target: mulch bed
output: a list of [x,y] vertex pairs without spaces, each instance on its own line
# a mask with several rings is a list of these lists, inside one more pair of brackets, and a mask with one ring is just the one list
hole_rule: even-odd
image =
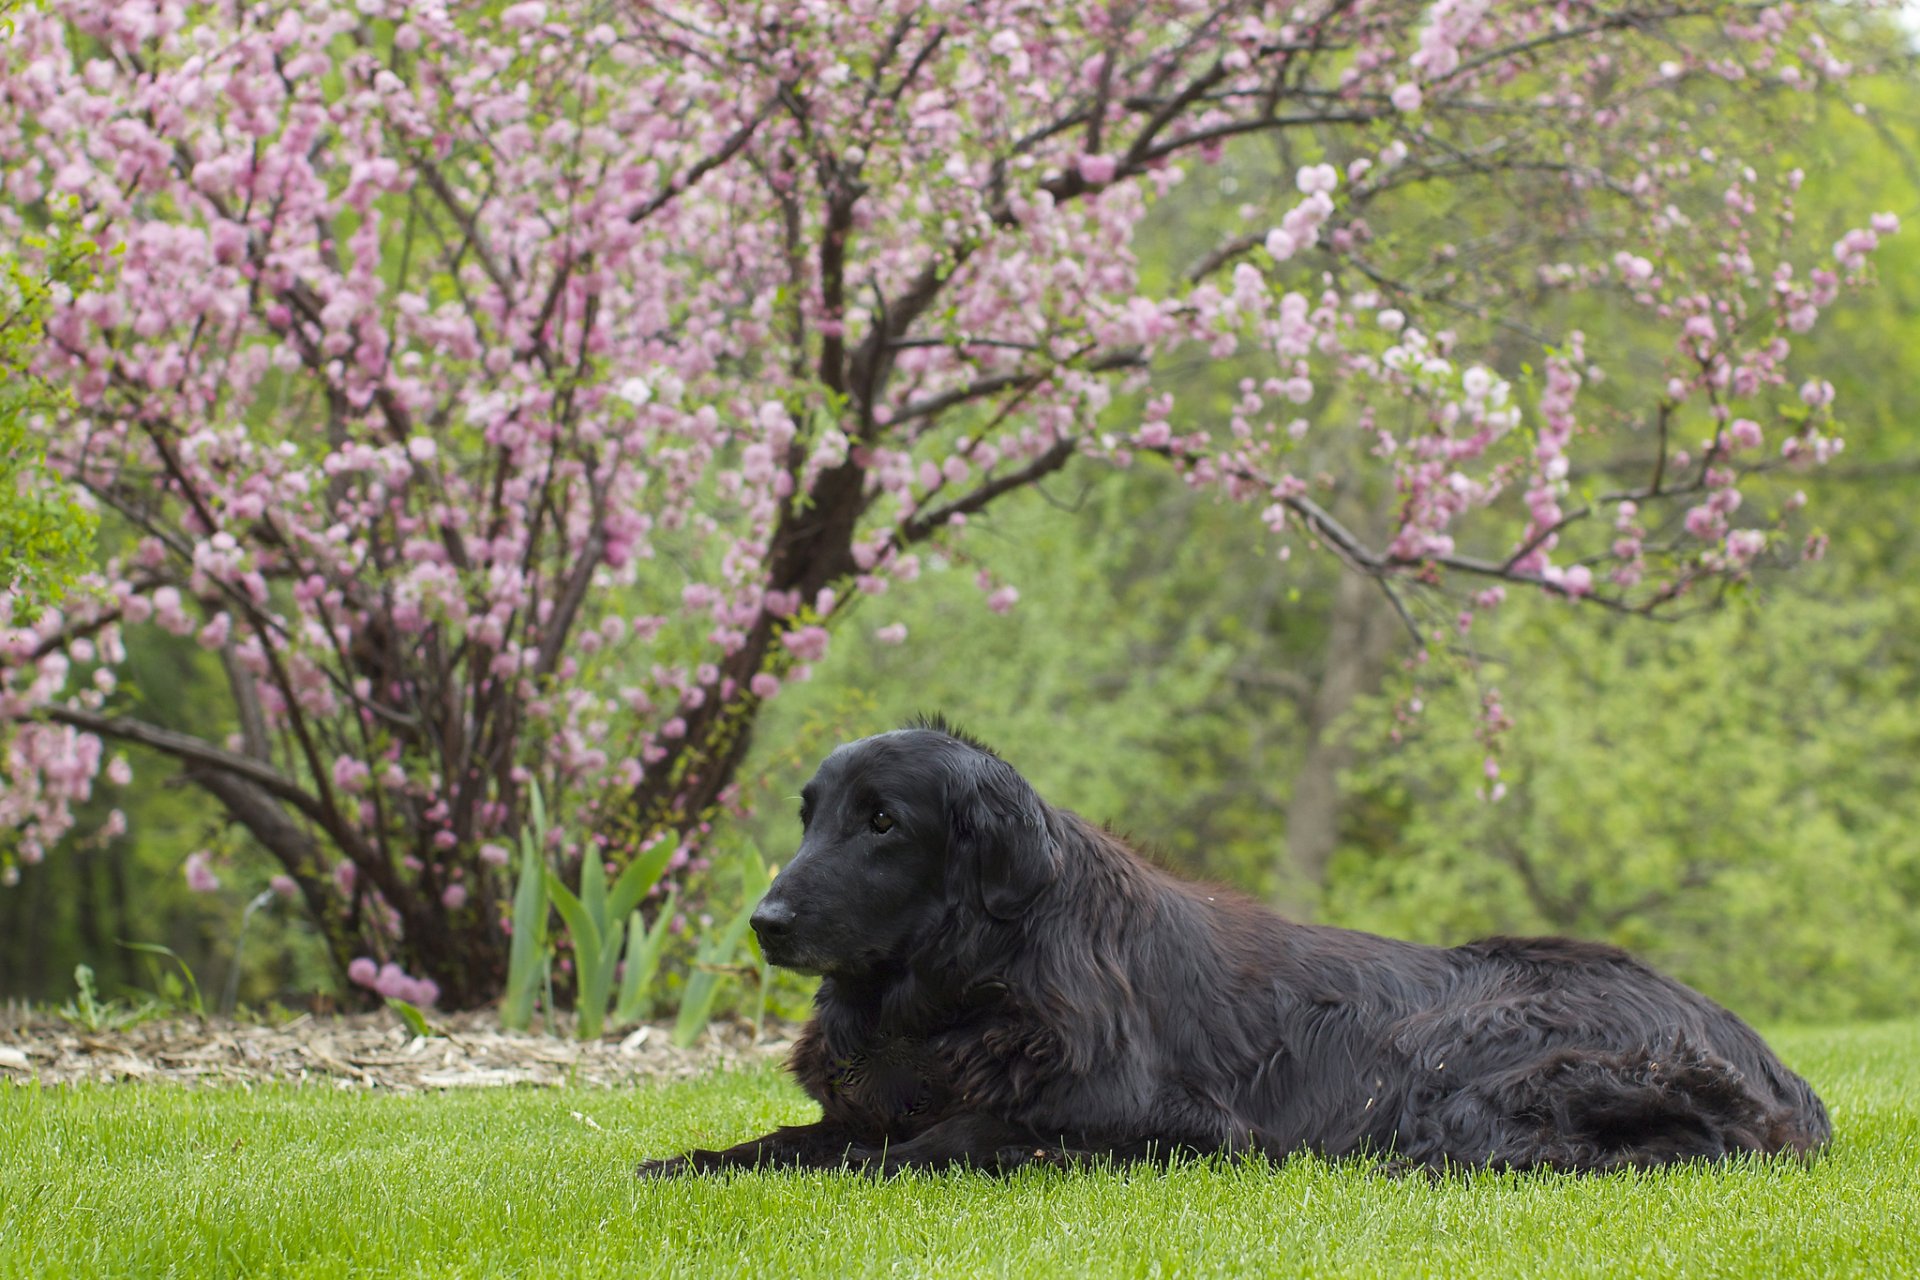
[[0,1009],[0,1082],[53,1084],[165,1081],[197,1087],[292,1082],[351,1089],[383,1089],[399,1092],[475,1087],[579,1085],[609,1087],[696,1077],[712,1071],[784,1060],[794,1028],[770,1024],[758,1040],[746,1022],[715,1022],[687,1050],[673,1046],[669,1024],[647,1024],[616,1037],[588,1042],[554,1036],[503,1032],[490,1013],[455,1014],[431,1019],[432,1036],[416,1036],[392,1013],[337,1016],[303,1015],[277,1027],[195,1017],[161,1019],[118,1030],[91,1032],[63,1020],[17,1008]]

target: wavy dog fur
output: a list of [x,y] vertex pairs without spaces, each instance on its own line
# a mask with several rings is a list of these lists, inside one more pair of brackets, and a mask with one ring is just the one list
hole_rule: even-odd
[[742,1167],[1009,1168],[1093,1157],[1163,1158],[1177,1152],[1382,1153],[1412,1165],[1601,1170],[1757,1152],[1809,1155],[1831,1136],[1820,1099],[1735,1015],[1610,946],[1555,938],[1494,938],[1449,949],[1288,922],[1230,891],[1185,882],[1145,861],[1117,837],[1047,803],[994,752],[936,720],[841,746],[803,791],[804,841],[757,911],[753,923],[772,962],[825,975],[790,1067],[823,1116],[737,1145],[642,1164],[644,1177]]

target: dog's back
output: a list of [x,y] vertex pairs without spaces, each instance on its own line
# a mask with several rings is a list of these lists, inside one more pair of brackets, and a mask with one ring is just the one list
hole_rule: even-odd
[[1428,947],[1343,929],[1291,924],[1243,902],[1157,874],[1155,885],[1181,904],[1154,912],[1188,936],[1186,946],[1148,945],[1158,972],[1134,975],[1143,996],[1177,1002],[1186,1018],[1178,1049],[1190,1090],[1217,1099],[1232,1142],[1278,1153],[1306,1147],[1331,1155],[1387,1150],[1415,1163],[1593,1168],[1651,1165],[1744,1152],[1809,1154],[1831,1137],[1827,1112],[1806,1082],[1785,1067],[1756,1032],[1729,1011],[1611,946],[1558,938],[1493,938],[1455,948]]

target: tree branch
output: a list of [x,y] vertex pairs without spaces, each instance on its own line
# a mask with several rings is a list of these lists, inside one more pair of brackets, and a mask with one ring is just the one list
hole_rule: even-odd
[[1072,438],[1065,438],[1058,441],[1023,467],[987,481],[962,497],[909,519],[900,525],[900,545],[909,545],[923,540],[944,527],[954,515],[972,514],[984,508],[1001,495],[1033,483],[1039,479],[1060,469],[1076,452],[1078,441]]
[[55,706],[41,712],[43,718],[104,736],[145,746],[201,768],[217,769],[249,782],[318,822],[324,822],[325,812],[319,800],[269,764],[224,750],[200,739],[130,718],[106,716],[76,708]]

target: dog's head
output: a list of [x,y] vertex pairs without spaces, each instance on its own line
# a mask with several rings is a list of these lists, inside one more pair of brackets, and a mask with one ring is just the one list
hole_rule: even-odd
[[970,912],[1000,921],[1015,919],[1058,876],[1060,851],[1048,832],[1047,808],[1021,776],[990,750],[936,722],[847,743],[828,756],[802,792],[803,841],[755,912],[751,921],[770,963],[807,972],[853,977],[883,970],[912,950],[953,912]]

